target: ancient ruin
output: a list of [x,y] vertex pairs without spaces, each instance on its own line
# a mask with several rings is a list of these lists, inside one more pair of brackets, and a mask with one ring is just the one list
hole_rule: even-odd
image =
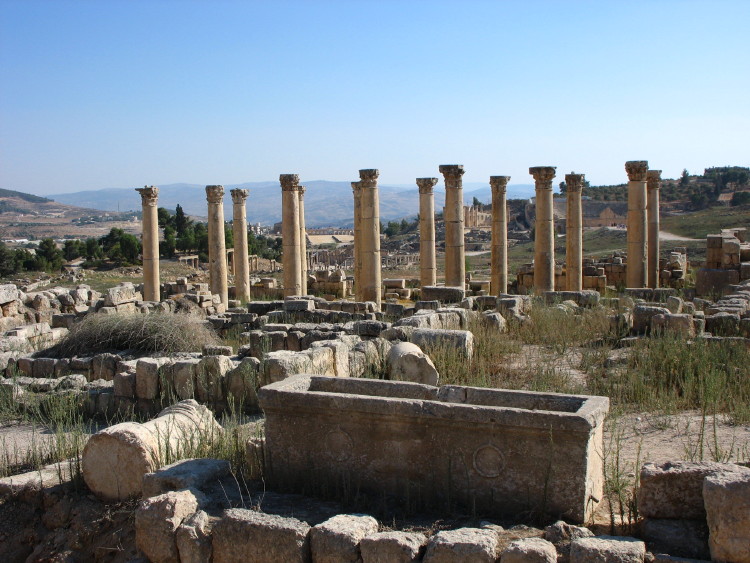
[[462,177],[464,173],[463,165],[440,165],[439,170],[444,177],[446,196],[444,215],[445,227],[445,286],[464,288],[466,275],[465,268],[464,231],[463,198]]
[[648,237],[646,208],[647,204],[647,185],[648,161],[627,161],[625,167],[629,179],[628,188],[627,255],[627,288],[640,288],[647,287],[647,271]]
[[555,167],[542,166],[529,168],[529,172],[535,180],[536,198],[534,275],[534,292],[539,293],[555,290],[555,256],[554,245],[555,235],[553,221],[552,203],[553,199],[552,190],[552,181],[555,175]]
[[653,288],[659,287],[661,274],[660,263],[660,207],[659,194],[661,179],[661,170],[649,170],[647,173],[647,221],[648,225],[647,240],[647,279],[648,287]]
[[224,189],[221,185],[206,186],[206,194],[208,205],[208,227],[210,284],[211,292],[220,296],[221,302],[225,308],[228,304],[228,286],[226,252],[224,213],[223,205]]
[[136,190],[140,193],[142,201],[142,234],[142,250],[144,274],[144,296],[146,300],[159,302],[160,298],[159,255],[159,232],[157,211],[158,193],[158,188],[154,186],[147,186]]
[[581,194],[585,175],[572,173],[565,176],[566,185],[567,207],[566,238],[566,279],[567,291],[580,291],[584,289],[583,284],[583,224]]
[[282,257],[284,276],[284,295],[293,296],[302,294],[302,247],[300,221],[299,193],[300,189],[298,174],[281,174],[280,179],[282,194],[282,229],[283,251]]
[[434,194],[433,189],[437,182],[438,178],[418,178],[416,182],[419,189],[419,212],[420,222],[419,226],[420,240],[420,282],[423,287],[437,285],[437,270],[435,244]]
[[507,232],[507,211],[506,196],[507,184],[511,177],[507,176],[490,176],[490,182],[492,193],[492,236],[491,267],[492,277],[490,287],[491,294],[498,295],[507,293],[508,289]]
[[250,268],[248,252],[248,234],[246,214],[246,202],[248,195],[248,191],[244,189],[232,189],[231,194],[233,205],[233,229],[234,251],[235,257],[234,261],[235,299],[245,302],[250,300]]

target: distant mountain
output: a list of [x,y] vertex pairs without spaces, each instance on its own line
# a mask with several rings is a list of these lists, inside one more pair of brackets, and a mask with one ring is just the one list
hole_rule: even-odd
[[[310,227],[333,226],[351,226],[353,219],[353,196],[350,182],[302,181],[307,188],[305,195],[305,207],[306,225]],[[232,214],[232,204],[229,189],[244,188],[250,191],[247,203],[247,218],[250,223],[272,224],[281,220],[281,190],[277,181],[225,185],[225,216],[228,220]],[[140,195],[132,189],[108,188],[106,189],[60,194],[49,196],[57,201],[81,207],[112,211],[141,210]],[[392,185],[381,185],[379,192],[381,220],[385,222],[416,215],[419,208],[419,194],[416,186]],[[205,185],[179,183],[159,186],[159,206],[174,210],[178,202],[187,214],[201,217],[206,215]],[[475,196],[485,204],[491,201],[490,187],[479,183],[465,183],[464,188],[464,200],[470,204]],[[529,185],[509,185],[507,198],[526,198],[532,196],[535,188]],[[444,189],[437,187],[435,191],[435,207],[438,212],[444,206]]]

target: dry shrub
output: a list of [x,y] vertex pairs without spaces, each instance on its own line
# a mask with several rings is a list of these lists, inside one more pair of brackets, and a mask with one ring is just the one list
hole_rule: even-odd
[[147,353],[175,354],[181,352],[196,352],[201,350],[203,345],[212,345],[220,343],[216,333],[202,320],[194,316],[186,314],[163,313],[147,314],[118,313],[116,314],[97,314],[89,315],[80,322],[74,325],[70,332],[58,344],[43,353],[45,357],[58,357],[89,356],[97,353],[130,350]]

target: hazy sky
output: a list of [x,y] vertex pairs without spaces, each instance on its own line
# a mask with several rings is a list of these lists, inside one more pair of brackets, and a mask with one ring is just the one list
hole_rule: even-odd
[[280,173],[296,172],[304,179],[354,180],[359,168],[380,168],[382,183],[412,183],[415,177],[438,176],[439,163],[465,164],[465,181],[485,181],[493,174],[512,175],[511,183],[531,183],[528,166],[557,165],[559,182],[566,171],[584,172],[593,184],[623,183],[625,160],[646,159],[668,177],[714,165],[750,165],[750,1],[457,1],[182,1],[0,1],[0,187],[42,194],[79,190],[181,182],[223,184],[277,179]]

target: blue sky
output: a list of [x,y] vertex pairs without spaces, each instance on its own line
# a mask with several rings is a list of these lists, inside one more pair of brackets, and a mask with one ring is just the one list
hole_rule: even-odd
[[584,172],[593,184],[623,183],[625,160],[646,159],[668,177],[714,165],[750,165],[750,3],[746,1],[454,1],[257,1],[0,1],[0,187],[43,194],[91,189],[185,182],[210,184],[273,180],[281,173],[297,172],[306,180],[354,180],[359,168],[380,168],[382,183],[411,183],[415,177],[438,176],[439,163],[464,163],[466,182],[484,182],[493,174],[512,175],[511,183],[531,183],[528,166],[555,165],[560,179],[568,171]]

